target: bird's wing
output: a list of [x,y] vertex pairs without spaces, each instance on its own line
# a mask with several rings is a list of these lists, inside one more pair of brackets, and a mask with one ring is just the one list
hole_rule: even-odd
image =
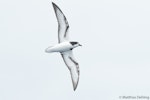
[[76,61],[73,55],[72,50],[69,51],[61,53],[62,57],[70,72],[72,80],[74,91],[76,89],[78,84],[79,78],[79,65]]
[[54,3],[52,3],[53,5],[54,10],[57,18],[58,24],[58,42],[60,43],[61,42],[68,41],[68,35],[69,25],[67,20],[65,16],[59,7]]

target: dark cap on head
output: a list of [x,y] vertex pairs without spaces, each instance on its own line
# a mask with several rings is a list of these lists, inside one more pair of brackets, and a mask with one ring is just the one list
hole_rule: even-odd
[[71,46],[72,45],[78,44],[78,42],[70,42]]

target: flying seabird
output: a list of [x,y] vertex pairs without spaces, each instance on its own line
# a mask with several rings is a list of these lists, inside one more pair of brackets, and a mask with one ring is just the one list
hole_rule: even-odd
[[78,43],[79,42],[73,41],[69,41],[69,36],[68,38],[69,33],[68,35],[69,26],[68,22],[65,16],[61,10],[56,4],[52,2],[53,7],[55,12],[58,23],[58,44],[49,47],[45,50],[47,53],[58,52],[60,53],[64,61],[70,72],[72,80],[74,91],[76,90],[79,80],[79,73],[80,73],[79,69],[79,65],[77,61],[75,59],[73,55],[73,54],[72,50],[77,47],[79,46],[83,46]]

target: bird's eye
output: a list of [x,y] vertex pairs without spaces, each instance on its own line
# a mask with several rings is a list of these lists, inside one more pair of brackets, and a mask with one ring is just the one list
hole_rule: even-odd
[[72,45],[78,44],[78,42],[70,42],[71,46]]

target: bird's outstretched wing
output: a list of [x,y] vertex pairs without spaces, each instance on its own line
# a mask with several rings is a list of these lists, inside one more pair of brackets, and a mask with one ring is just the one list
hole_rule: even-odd
[[69,25],[67,20],[65,16],[61,10],[56,4],[52,2],[53,7],[57,18],[58,24],[58,40],[59,44],[61,42],[67,41],[68,39],[68,35]]
[[64,52],[61,54],[63,59],[69,70],[71,75],[73,86],[74,90],[76,90],[78,84],[79,78],[79,65],[76,61],[73,55],[72,50],[69,51],[65,52]]

